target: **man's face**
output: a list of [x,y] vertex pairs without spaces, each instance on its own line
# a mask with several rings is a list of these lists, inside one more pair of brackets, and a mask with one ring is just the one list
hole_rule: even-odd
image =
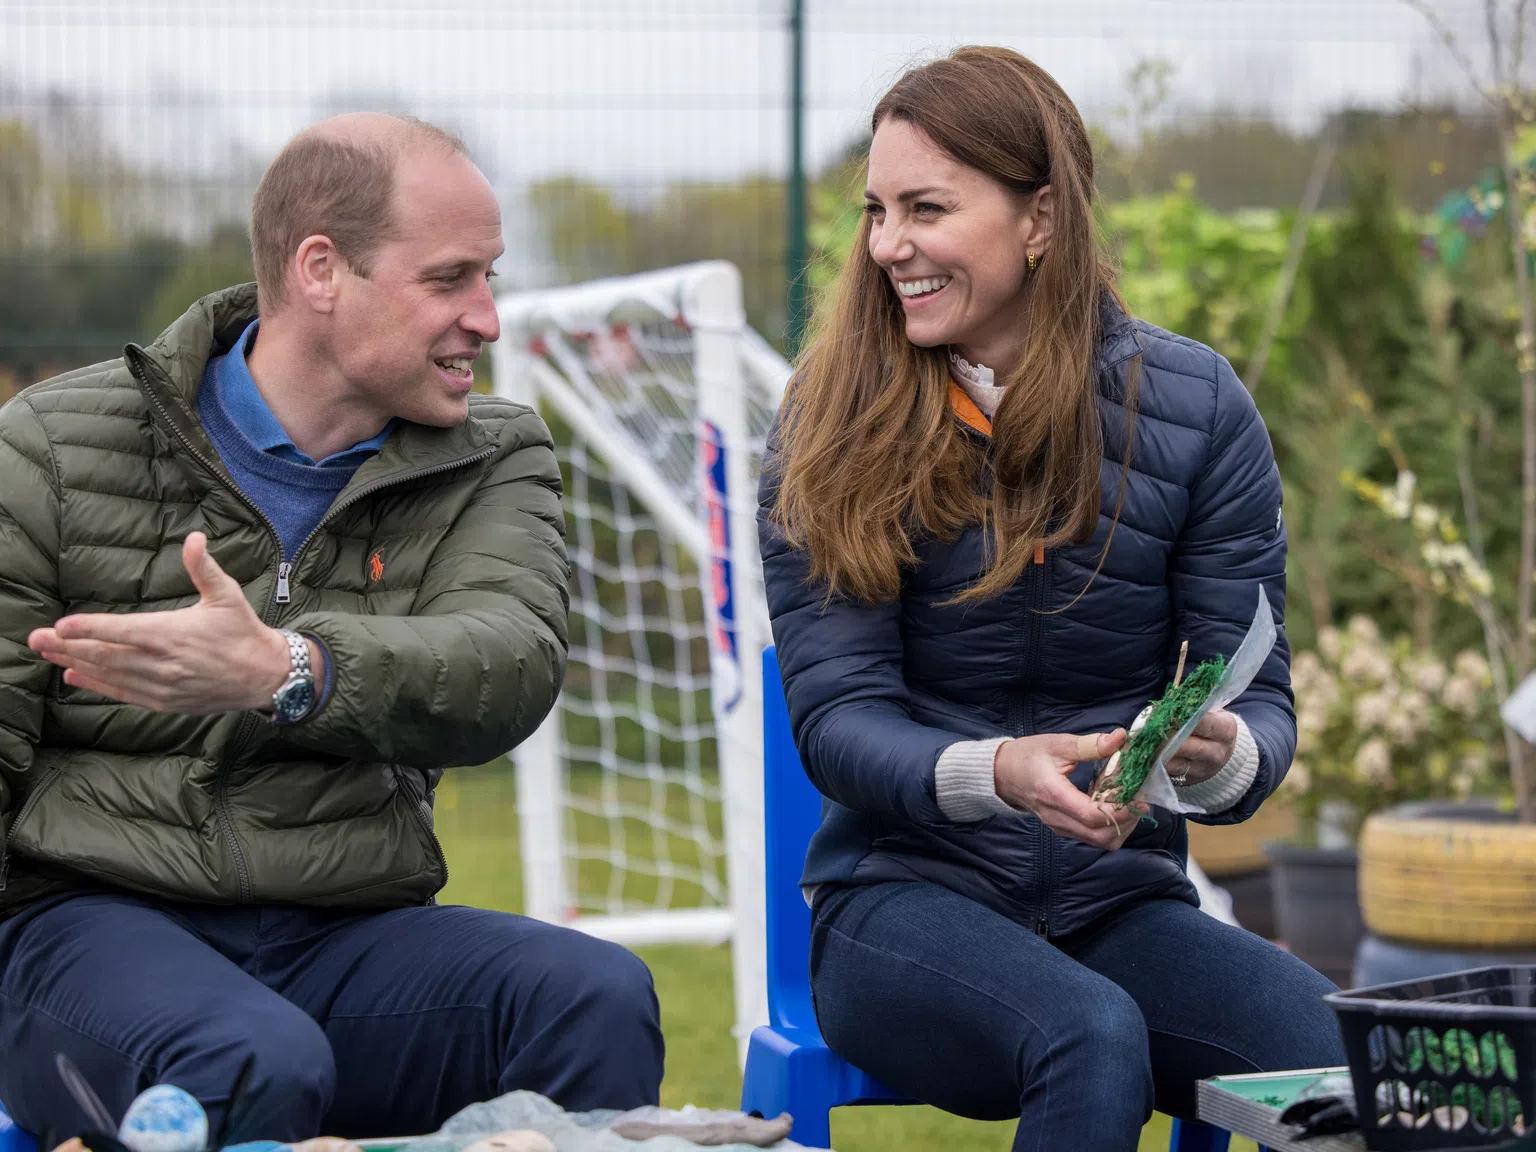
[[340,277],[333,316],[331,351],[358,401],[383,415],[446,428],[465,420],[474,377],[470,366],[485,344],[499,338],[499,323],[489,284],[493,263],[503,252],[499,207],[489,183],[467,158],[432,148],[410,151],[396,163],[394,197],[394,236],[375,249],[366,279],[345,270]]

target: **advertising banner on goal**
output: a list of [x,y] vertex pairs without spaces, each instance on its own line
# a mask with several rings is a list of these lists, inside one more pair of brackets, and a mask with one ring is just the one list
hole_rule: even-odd
[[710,421],[699,421],[697,438],[701,478],[710,545],[708,588],[705,598],[711,649],[711,681],[716,714],[732,712],[741,701],[744,690],[737,621],[736,591],[731,554],[731,532],[729,510],[729,486],[724,438],[719,427]]

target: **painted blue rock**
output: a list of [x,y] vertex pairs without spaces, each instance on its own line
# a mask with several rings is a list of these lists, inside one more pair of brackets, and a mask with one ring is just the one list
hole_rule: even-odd
[[149,1088],[135,1099],[123,1117],[118,1136],[122,1143],[133,1152],[202,1152],[208,1140],[208,1122],[204,1110],[195,1098],[181,1088],[163,1084]]

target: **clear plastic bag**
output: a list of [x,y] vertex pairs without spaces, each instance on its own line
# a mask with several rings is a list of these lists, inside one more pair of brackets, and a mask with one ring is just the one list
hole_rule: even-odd
[[1168,763],[1208,713],[1233,701],[1251,685],[1275,644],[1278,632],[1267,597],[1261,584],[1254,619],[1238,649],[1227,664],[1213,691],[1201,707],[1165,742],[1135,800],[1179,814],[1198,813],[1204,810],[1182,801],[1165,768]]
[[[409,1152],[459,1152],[486,1135],[507,1130],[530,1129],[550,1137],[559,1152],[631,1152],[642,1147],[648,1152],[698,1152],[699,1145],[678,1135],[656,1135],[640,1143],[613,1132],[613,1125],[625,1119],[683,1127],[717,1125],[731,1119],[744,1119],[743,1114],[688,1108],[678,1111],[656,1108],[643,1108],[624,1112],[613,1110],[567,1112],[546,1098],[528,1091],[515,1091],[492,1100],[468,1106],[447,1121],[437,1134],[411,1142]],[[721,1152],[756,1152],[750,1144],[736,1143],[716,1145]],[[791,1137],[771,1146],[783,1150],[802,1148]]]

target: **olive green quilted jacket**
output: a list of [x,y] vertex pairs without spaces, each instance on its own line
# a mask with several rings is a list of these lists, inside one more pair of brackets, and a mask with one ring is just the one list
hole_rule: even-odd
[[[209,356],[227,350],[256,312],[254,285],[204,297],[149,347],[129,346],[122,360],[84,368],[26,389],[0,412],[0,915],[61,889],[97,887],[210,903],[285,902],[363,909],[426,903],[448,874],[432,825],[432,795],[444,767],[490,761],[529,735],[553,705],[565,669],[568,606],[559,473],[548,430],[534,411],[506,401],[474,396],[468,420],[449,430],[404,423],[358,472],[293,560],[286,600],[278,590],[279,547],[274,529],[233,484],[195,416],[194,398]],[[26,649],[27,634],[69,612],[151,612],[185,606],[197,597],[180,559],[182,541],[194,529],[207,533],[212,554],[267,623],[310,633],[324,641],[333,663],[330,695],[313,716],[292,727],[274,727],[250,712],[198,717],[158,714],[62,684],[61,672]]]

